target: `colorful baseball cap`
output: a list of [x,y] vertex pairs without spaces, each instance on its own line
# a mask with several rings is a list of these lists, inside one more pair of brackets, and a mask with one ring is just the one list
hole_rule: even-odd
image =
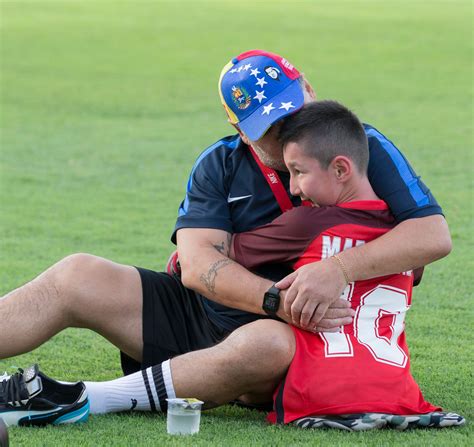
[[285,59],[278,55],[260,50],[252,50],[243,53],[233,59],[223,68],[219,81],[219,93],[230,122],[238,125],[241,130],[253,141],[259,140],[273,124],[282,118],[299,110],[304,105],[304,91],[299,79],[301,75],[299,71]]

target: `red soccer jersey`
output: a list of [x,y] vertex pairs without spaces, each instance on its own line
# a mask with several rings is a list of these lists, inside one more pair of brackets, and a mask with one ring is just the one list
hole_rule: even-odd
[[[314,415],[331,415],[372,412],[395,414],[421,414],[441,409],[425,401],[418,386],[410,373],[408,348],[406,344],[404,329],[405,312],[410,308],[413,282],[413,272],[397,274],[349,284],[342,297],[349,300],[356,313],[353,323],[343,327],[340,333],[323,333],[315,334],[293,327],[296,340],[296,352],[287,374],[274,394],[274,410],[267,416],[271,422],[286,423],[305,416]],[[344,250],[373,240],[386,232],[395,225],[385,203],[381,201],[360,201],[319,208],[298,207],[284,214],[271,223],[250,232],[235,235],[233,242],[236,260],[249,269],[264,263],[281,262],[291,263],[294,269],[308,263],[321,260]]]

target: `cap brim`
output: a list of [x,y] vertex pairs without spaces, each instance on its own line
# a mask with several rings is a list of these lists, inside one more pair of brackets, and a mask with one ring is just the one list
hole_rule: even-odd
[[[287,88],[263,104],[244,120],[238,123],[239,128],[245,133],[250,140],[255,141],[261,138],[272,125],[279,120],[284,117],[292,114],[299,110],[304,104],[304,94],[299,79],[292,82]],[[268,114],[263,114],[264,107],[272,104],[275,108]],[[290,101],[293,107],[287,110],[281,107],[282,103],[289,103]]]

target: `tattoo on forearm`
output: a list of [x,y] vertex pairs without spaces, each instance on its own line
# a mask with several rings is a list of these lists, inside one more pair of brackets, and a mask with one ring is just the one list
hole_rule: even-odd
[[230,245],[232,238],[232,236],[229,232],[227,235],[226,241],[223,241],[219,244],[213,244],[213,247],[219,252],[225,256],[228,256],[230,252]]
[[225,243],[223,242],[221,242],[220,245],[214,244],[213,245],[214,248],[222,254],[226,255],[226,250]]
[[218,270],[233,262],[231,259],[222,259],[212,264],[212,265],[207,273],[200,276],[200,280],[206,287],[209,292],[213,294],[215,293],[215,283],[217,275]]

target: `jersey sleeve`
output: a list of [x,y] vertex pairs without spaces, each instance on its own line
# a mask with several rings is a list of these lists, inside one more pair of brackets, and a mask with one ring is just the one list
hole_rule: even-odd
[[397,223],[412,218],[417,218],[443,213],[441,208],[428,188],[422,181],[396,146],[382,134],[373,127],[365,125],[366,133],[368,138],[370,154],[368,173],[369,180],[376,194],[387,203]]
[[171,238],[172,242],[176,244],[176,232],[182,228],[211,228],[232,232],[232,223],[228,205],[226,188],[227,176],[226,164],[228,151],[232,149],[236,141],[226,142],[222,140],[204,151],[196,161],[191,172],[187,185],[186,195],[179,208],[177,222]]
[[283,214],[270,223],[248,232],[234,234],[232,242],[236,261],[248,269],[253,269],[265,264],[281,263],[294,264],[317,234],[319,230],[314,217],[318,209],[305,207],[297,207]]

